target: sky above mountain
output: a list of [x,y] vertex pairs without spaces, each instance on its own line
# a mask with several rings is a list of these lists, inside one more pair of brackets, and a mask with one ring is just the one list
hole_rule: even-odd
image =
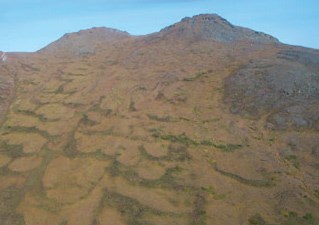
[[115,28],[126,31],[134,35],[141,35],[155,32],[178,21],[184,17],[204,13],[216,13],[225,18],[235,25],[247,27],[273,35],[285,43],[315,48],[319,48],[318,38],[319,34],[319,2],[315,0],[269,0],[265,1],[247,0],[227,0],[223,1],[215,0],[94,0],[49,0],[45,1],[39,0],[0,0],[0,29],[1,33],[0,40],[0,51],[35,51],[50,43],[66,33],[88,28],[102,26]]

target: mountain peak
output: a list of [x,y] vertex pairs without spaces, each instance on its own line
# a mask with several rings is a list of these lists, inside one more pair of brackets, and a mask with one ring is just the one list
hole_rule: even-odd
[[200,23],[201,22],[205,23],[205,21],[211,21],[218,24],[227,26],[234,27],[231,23],[217,14],[200,14],[192,17],[186,17],[181,20],[181,22],[189,22],[193,23],[196,22]]
[[94,53],[99,44],[111,44],[130,37],[130,35],[128,32],[122,31],[116,29],[103,27],[93,27],[93,28],[77,31],[79,32],[68,33],[64,35],[59,39],[39,51],[44,52],[48,52],[66,50],[71,53],[75,55],[85,55],[89,54]]
[[113,28],[101,27],[93,27],[93,28],[81,30],[77,32],[69,33],[65,34],[62,38],[65,37],[80,36],[84,36],[99,37],[106,39],[113,39],[130,36],[128,32],[118,30]]
[[233,25],[225,19],[220,16],[216,14],[201,14],[191,17],[185,17],[179,22],[175,24],[163,29],[159,32],[165,36],[168,35],[178,37],[182,37],[199,39],[206,40],[211,40],[223,42],[231,42],[245,40],[261,43],[278,42],[277,39],[267,34],[260,32],[254,31],[250,29]]

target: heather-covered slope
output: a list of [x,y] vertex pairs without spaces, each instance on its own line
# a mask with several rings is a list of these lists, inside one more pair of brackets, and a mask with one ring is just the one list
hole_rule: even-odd
[[318,51],[282,44],[269,35],[234,26],[217,15],[199,15],[182,21],[157,33],[144,36],[132,36],[124,32],[103,28],[93,29],[67,35],[36,53],[24,54],[11,54],[5,62],[0,62],[1,80],[3,87],[10,87],[11,92],[1,91],[2,122],[0,141],[0,224],[21,225],[35,225],[39,224],[70,225],[145,224],[149,225],[272,224],[317,224],[319,217],[319,174],[318,93],[319,86]]

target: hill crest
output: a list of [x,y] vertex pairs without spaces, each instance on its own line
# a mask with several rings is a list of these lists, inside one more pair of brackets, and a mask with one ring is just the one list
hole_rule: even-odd
[[68,49],[68,50],[76,55],[81,55],[92,54],[97,48],[99,44],[111,44],[132,37],[142,38],[144,37],[167,38],[181,40],[179,39],[188,40],[202,40],[222,42],[230,42],[247,41],[255,43],[279,43],[278,39],[262,32],[258,32],[247,28],[233,25],[227,20],[216,14],[202,14],[191,17],[186,17],[174,24],[164,28],[157,32],[146,35],[135,36],[131,35],[127,32],[116,29],[103,27],[95,27],[88,29],[77,31],[79,32],[68,33],[64,35],[59,39],[38,51],[43,52],[49,52]]

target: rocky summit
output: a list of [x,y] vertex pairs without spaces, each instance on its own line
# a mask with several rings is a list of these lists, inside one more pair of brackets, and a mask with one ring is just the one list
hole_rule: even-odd
[[64,35],[58,40],[34,53],[0,53],[0,122],[0,225],[229,225],[316,225],[319,221],[319,50],[286,45],[269,35],[233,25],[216,14],[206,14],[187,18],[156,33],[142,36],[134,36],[122,31],[106,28],[94,28]]

